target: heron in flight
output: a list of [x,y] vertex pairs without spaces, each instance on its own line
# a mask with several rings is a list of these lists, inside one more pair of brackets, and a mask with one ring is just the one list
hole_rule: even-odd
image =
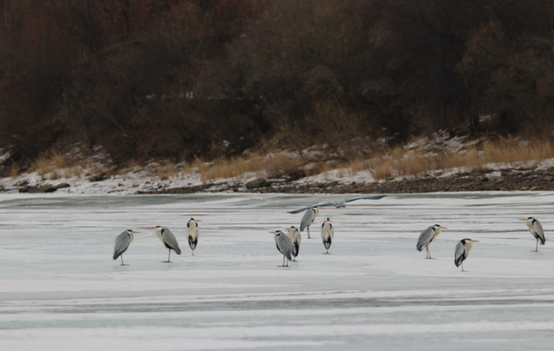
[[344,208],[346,203],[348,203],[359,200],[379,200],[385,197],[387,195],[376,195],[378,196],[374,196],[360,197],[335,201],[326,202],[321,204],[318,204],[319,207],[332,206],[336,207],[337,208]]
[[421,252],[425,246],[427,254],[426,259],[433,259],[430,255],[429,246],[432,241],[441,233],[441,229],[449,229],[438,224],[434,225],[429,227],[423,231],[422,231],[420,235],[416,246],[417,250]]
[[525,219],[519,219],[522,221],[526,221],[526,224],[530,231],[532,235],[536,238],[537,242],[536,246],[536,250],[531,252],[539,252],[538,249],[539,239],[541,243],[541,245],[545,245],[545,241],[546,241],[544,232],[542,226],[538,220],[532,217],[529,217]]
[[311,206],[287,212],[291,214],[295,214],[311,209],[315,207],[322,207],[333,206],[337,208],[344,208],[346,203],[348,203],[359,200],[378,200],[383,198],[387,195],[378,195],[376,196],[359,197],[355,198],[327,202],[313,206]]
[[463,265],[463,260],[464,262],[467,258],[472,247],[474,242],[480,242],[476,240],[467,239],[463,239],[456,245],[455,252],[455,258],[454,262],[456,266],[457,267],[462,266],[462,272],[464,272]]
[[189,245],[192,251],[192,256],[194,256],[194,251],[197,245],[198,241],[199,232],[198,227],[198,222],[202,222],[201,221],[194,218],[192,218],[188,221],[187,226],[187,236]]
[[[288,263],[292,258],[292,253],[294,249],[294,246],[290,238],[285,235],[282,231],[278,230],[274,232],[269,232],[274,235],[275,241],[277,249],[283,256],[283,265],[278,267],[288,267]],[[288,260],[285,266],[285,258]]]
[[123,254],[128,248],[130,244],[134,238],[134,234],[139,232],[128,229],[117,236],[115,240],[115,244],[113,256],[114,261],[121,256],[121,266],[129,266],[123,263]]
[[172,250],[176,252],[176,254],[181,255],[181,251],[178,244],[177,240],[173,233],[166,227],[158,226],[154,227],[145,228],[151,230],[155,230],[155,233],[162,243],[169,251],[168,260],[166,261],[161,261],[164,263],[171,263],[170,259],[170,255]]
[[323,223],[322,226],[321,233],[324,246],[327,251],[326,254],[330,254],[329,253],[328,251],[331,245],[334,238],[334,230],[330,220],[330,218],[326,218]]
[[301,242],[301,233],[296,227],[292,226],[289,228],[287,228],[288,233],[287,235],[292,242],[294,247],[292,253],[293,257],[292,261],[296,261],[296,257],[298,256]]

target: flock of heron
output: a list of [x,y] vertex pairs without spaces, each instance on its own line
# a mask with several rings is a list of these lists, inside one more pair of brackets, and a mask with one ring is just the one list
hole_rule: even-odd
[[[299,253],[302,238],[301,234],[306,228],[308,239],[310,239],[310,227],[318,216],[320,207],[333,206],[341,209],[347,203],[359,200],[380,200],[387,195],[360,197],[340,201],[328,202],[287,212],[293,214],[305,212],[301,220],[300,229],[293,226],[286,228],[287,234],[279,230],[273,231],[276,247],[283,256],[283,265],[278,267],[288,267],[288,261],[295,261]],[[176,254],[181,255],[181,250],[174,234],[167,227],[158,226],[145,229],[153,230],[164,246],[169,250],[168,259],[163,263],[171,263],[170,259],[172,249]],[[419,252],[426,248],[426,259],[432,259],[428,246],[433,242],[445,227],[435,224],[422,231],[418,239],[416,247]],[[134,238],[134,234],[141,233],[129,229],[123,232],[116,237],[113,257],[114,261],[121,257],[121,265],[124,266],[123,255],[127,250]],[[456,267],[460,266],[463,272],[463,263],[467,258],[474,243],[479,241],[466,238],[458,242],[455,249],[454,262]],[[538,252],[538,244],[544,245],[546,241],[543,228],[539,221],[532,217],[520,220],[525,222],[531,233],[536,239],[536,249],[532,252]],[[198,225],[199,219],[191,218],[187,223],[187,232],[186,236],[193,255],[197,245],[199,236]],[[334,239],[334,228],[328,216],[323,222],[321,229],[321,238],[327,254]]]
[[[429,249],[429,246],[436,238],[440,234],[442,229],[449,229],[438,224],[435,224],[421,232],[416,246],[417,250],[421,252],[426,247],[426,259],[432,259]],[[466,238],[458,242],[455,249],[454,263],[458,268],[460,265],[463,272],[463,263],[467,258],[474,242],[480,242],[477,240]],[[528,218],[520,220],[525,222],[531,233],[536,239],[536,249],[532,252],[538,252],[538,245],[540,240],[541,245],[544,245],[546,241],[543,228],[539,221],[533,217],[528,217]]]

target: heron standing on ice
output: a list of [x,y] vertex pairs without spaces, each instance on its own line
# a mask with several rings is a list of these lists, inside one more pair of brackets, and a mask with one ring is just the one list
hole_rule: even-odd
[[292,255],[294,256],[292,260],[295,261],[297,260],[295,259],[298,255],[301,242],[301,234],[297,228],[293,226],[289,227],[291,228],[287,228],[288,232],[288,236],[291,241],[292,241],[293,245],[293,250]]
[[121,266],[129,266],[123,263],[123,254],[128,248],[130,244],[134,238],[134,234],[139,232],[128,229],[117,236],[115,240],[115,245],[114,249],[113,258],[115,261],[121,255]]
[[173,234],[168,228],[160,226],[155,226],[157,227],[153,227],[145,228],[151,230],[155,230],[155,233],[162,243],[169,251],[168,260],[166,261],[161,261],[164,263],[171,263],[170,258],[171,250],[175,251],[178,255],[182,255],[176,238]]
[[188,221],[187,226],[187,237],[189,245],[192,251],[192,256],[194,256],[194,251],[196,247],[197,246],[199,233],[198,228],[198,222],[202,222],[193,218],[192,218]]
[[[270,233],[274,235],[276,246],[278,251],[283,254],[283,265],[278,267],[288,267],[288,263],[292,258],[292,253],[294,249],[294,246],[290,238],[285,235],[282,231],[278,230]],[[288,259],[286,266],[285,264],[285,258]]]
[[476,240],[467,239],[463,239],[456,245],[455,254],[455,263],[456,267],[462,266],[462,272],[464,272],[463,265],[463,260],[464,262],[467,258],[472,247],[474,242],[480,242]]
[[539,252],[538,249],[538,244],[540,239],[541,245],[545,245],[545,241],[546,241],[544,233],[542,226],[538,220],[532,217],[528,217],[527,219],[519,219],[522,221],[526,221],[526,224],[530,231],[532,235],[536,238],[537,242],[536,246],[536,250],[531,252]]
[[331,245],[334,238],[334,230],[329,218],[326,218],[323,223],[321,233],[324,246],[327,251],[326,254],[330,254],[329,253],[328,251]]
[[[310,208],[309,208],[304,215],[301,221],[300,228],[300,232],[301,232],[305,229],[307,229],[308,237],[309,240],[310,238],[310,227],[319,213],[319,208],[318,206],[314,206]],[[294,212],[289,212],[291,213],[295,212],[293,211]]]
[[430,257],[429,245],[440,233],[442,229],[449,229],[438,224],[434,225],[429,227],[423,231],[422,231],[420,235],[416,246],[417,250],[421,252],[425,246],[427,254],[427,259],[432,259],[431,255]]

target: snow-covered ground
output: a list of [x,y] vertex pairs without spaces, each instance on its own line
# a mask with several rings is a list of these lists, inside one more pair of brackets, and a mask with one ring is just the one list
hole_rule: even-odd
[[[301,350],[371,349],[380,350],[492,350],[551,349],[554,341],[554,248],[549,240],[554,223],[551,213],[554,193],[463,193],[408,195],[391,195],[379,201],[360,201],[342,209],[324,208],[313,227],[312,240],[308,240],[305,231],[298,261],[287,268],[276,267],[282,262],[269,231],[300,223],[301,215],[286,214],[286,210],[338,198],[334,196],[204,194],[175,196],[111,196],[55,194],[39,195],[17,194],[0,196],[1,220],[0,239],[0,350],[221,350],[226,349]],[[167,251],[153,234],[144,227],[163,224],[172,229],[180,242],[183,256],[172,255],[172,264],[160,263],[167,258]],[[124,257],[128,268],[111,259],[114,236],[129,228],[140,231]],[[448,227],[431,246],[432,261],[414,248],[420,231],[435,223]],[[534,254],[535,241],[520,218],[532,215],[540,219],[546,231],[547,244]],[[461,273],[453,264],[454,246],[462,238],[478,239]],[[192,216],[201,219],[201,236],[193,258],[184,237],[186,221]],[[335,225],[335,238],[330,255],[325,255],[318,231],[324,216],[329,216]]]

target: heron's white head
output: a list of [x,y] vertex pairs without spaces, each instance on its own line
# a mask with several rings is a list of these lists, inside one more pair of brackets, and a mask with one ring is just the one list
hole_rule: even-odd
[[140,232],[131,230],[132,229],[129,229],[125,231],[129,234],[141,233]]
[[448,228],[438,225],[440,224],[435,224],[433,227],[434,230],[439,232],[439,234],[441,230],[447,230]]
[[156,226],[154,227],[148,227],[145,229],[149,230],[153,230],[157,233],[159,233],[157,234],[161,233],[163,227],[161,226]]
[[329,222],[331,222],[330,218],[328,216],[324,221],[324,223]]
[[529,218],[519,219],[521,221],[525,221],[527,226],[530,228],[532,228],[533,221],[535,221],[535,218],[533,217],[527,217]]
[[191,218],[187,223],[187,228],[191,229],[191,224],[193,229],[198,227],[198,222],[201,222],[201,220],[198,220],[192,217]]
[[274,234],[275,239],[280,235],[284,235],[284,234],[281,230],[277,230],[275,231],[269,232],[270,234]]

